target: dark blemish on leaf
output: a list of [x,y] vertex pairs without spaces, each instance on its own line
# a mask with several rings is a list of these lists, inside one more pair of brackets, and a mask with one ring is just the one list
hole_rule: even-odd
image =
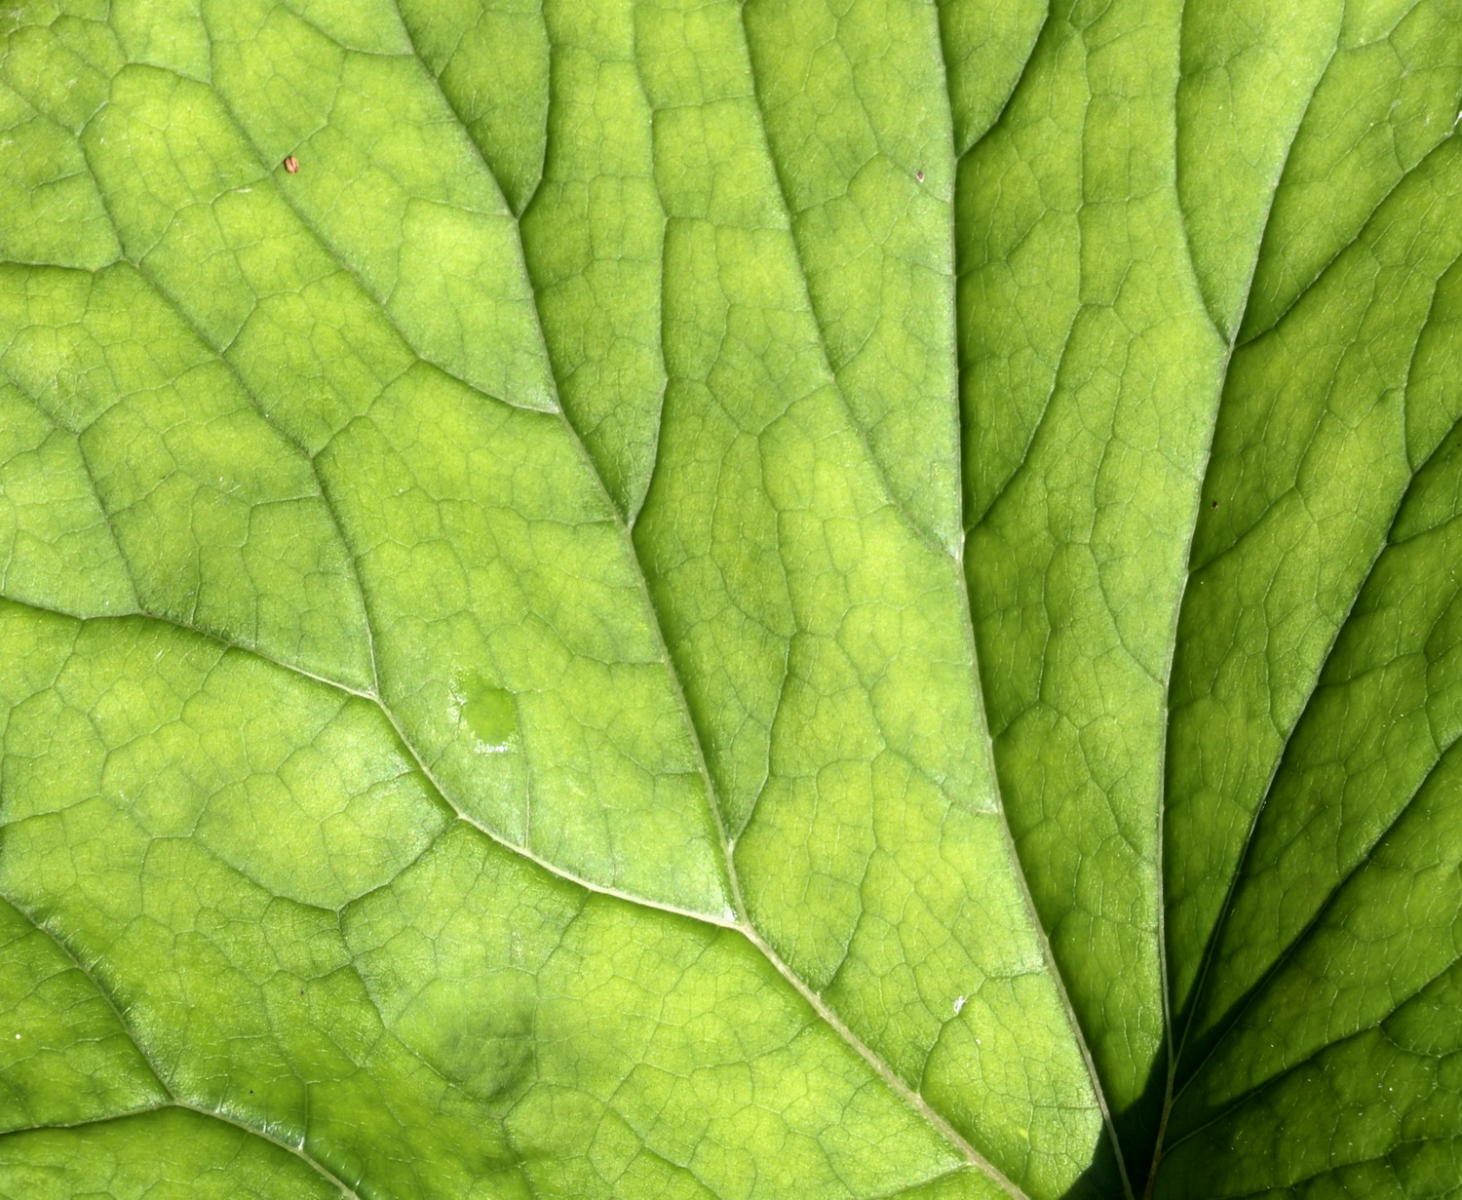
[[299,172],[299,161],[295,156],[290,155],[285,157],[282,164],[287,173],[294,174]]
[[1217,509],[1219,506],[1219,501],[1213,500],[1210,504],[1210,509]]
[[921,169],[915,171],[916,182],[923,183],[925,179],[925,172]]

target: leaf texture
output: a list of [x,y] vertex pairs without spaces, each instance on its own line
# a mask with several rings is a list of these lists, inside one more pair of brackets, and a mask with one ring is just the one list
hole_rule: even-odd
[[774,1199],[1437,1197],[1462,1195],[1462,389],[1462,20],[1442,0],[1109,0],[25,0],[0,15],[0,1196]]

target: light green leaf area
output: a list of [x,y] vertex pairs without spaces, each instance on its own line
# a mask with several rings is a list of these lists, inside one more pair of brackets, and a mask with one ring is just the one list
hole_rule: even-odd
[[1108,1200],[1462,1197],[1462,138],[1462,18],[1446,0],[22,0],[0,11],[0,1196],[37,1200],[356,1197],[360,1200]]

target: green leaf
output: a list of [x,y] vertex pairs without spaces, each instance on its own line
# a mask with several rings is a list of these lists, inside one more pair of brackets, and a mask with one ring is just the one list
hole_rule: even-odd
[[0,1196],[696,1199],[1457,1197],[1462,1162],[1462,204],[1462,23],[1446,0],[939,0],[23,0],[0,17]]

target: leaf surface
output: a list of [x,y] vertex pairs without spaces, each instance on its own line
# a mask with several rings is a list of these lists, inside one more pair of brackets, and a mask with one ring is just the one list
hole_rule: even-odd
[[30,0],[0,15],[0,1194],[22,1196],[917,1198],[1456,1196],[1462,1174],[1462,599],[1462,142],[1462,25],[1444,2],[1080,1],[650,0]]

